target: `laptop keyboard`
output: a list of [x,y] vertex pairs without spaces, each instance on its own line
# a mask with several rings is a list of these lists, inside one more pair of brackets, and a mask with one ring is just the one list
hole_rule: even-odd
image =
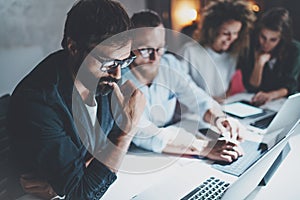
[[192,191],[181,199],[182,200],[208,200],[206,199],[212,200],[216,200],[221,199],[221,198],[223,194],[229,186],[230,184],[226,182],[214,177],[210,177],[200,185],[197,187]]
[[262,129],[266,129],[270,124],[271,122],[274,118],[276,114],[277,113],[273,114],[267,117],[256,121],[250,124],[251,125],[258,128]]
[[249,141],[245,141],[240,144],[244,151],[244,155],[240,157],[235,161],[231,163],[217,162],[216,162],[211,166],[214,168],[227,173],[237,176],[239,176],[246,170],[256,161],[266,152],[267,148],[266,144]]

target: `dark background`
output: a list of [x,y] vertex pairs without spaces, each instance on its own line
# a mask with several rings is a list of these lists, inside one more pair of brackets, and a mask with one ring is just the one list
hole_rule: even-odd
[[[257,14],[258,17],[263,11],[270,9],[269,8],[281,6],[289,10],[293,22],[294,38],[300,41],[300,25],[299,27],[300,21],[300,1],[298,0],[256,0],[253,2],[255,2],[259,5],[261,9]],[[154,10],[160,14],[160,16],[162,16],[164,24],[166,28],[172,28],[171,16],[170,8],[172,3],[176,2],[177,1],[165,0],[146,0],[146,4],[147,8]],[[200,1],[202,6],[201,7],[205,6],[210,0],[198,0]]]

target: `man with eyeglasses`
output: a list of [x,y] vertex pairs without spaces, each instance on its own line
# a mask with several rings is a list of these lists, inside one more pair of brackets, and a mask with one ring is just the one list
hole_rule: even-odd
[[[178,70],[180,62],[171,54],[163,55],[166,51],[165,30],[159,16],[153,11],[148,10],[133,14],[131,19],[135,28],[133,44],[133,51],[136,56],[136,58],[130,66],[130,70],[124,70],[123,73],[124,80],[129,79],[144,93],[147,101],[146,107],[141,121],[139,125],[140,129],[133,139],[134,144],[145,149],[160,153],[184,154],[202,156],[215,160],[231,162],[243,154],[236,140],[241,138],[237,133],[239,128],[239,122],[234,119],[225,116],[223,112],[217,108],[217,103],[210,97],[191,80],[188,75]],[[196,114],[195,118],[200,122],[203,121],[210,123],[218,128],[222,134],[231,133],[231,138],[208,141],[194,137],[198,129],[198,121],[193,127],[189,124],[185,126],[183,116],[186,114]],[[177,105],[180,105],[181,118],[179,122],[174,121],[173,117],[176,112]]]
[[136,131],[136,126],[144,109],[145,99],[142,93],[129,80],[122,85],[118,83],[121,77],[121,68],[126,68],[136,58],[131,53],[131,47],[132,37],[130,33],[118,34],[130,29],[131,23],[129,17],[120,3],[109,0],[79,0],[68,12],[62,44],[63,49],[52,54],[45,59],[29,74],[21,81],[13,92],[9,114],[9,128],[12,138],[12,148],[14,162],[18,169],[16,173],[25,192],[46,199],[99,199],[106,191],[116,178],[116,173]]

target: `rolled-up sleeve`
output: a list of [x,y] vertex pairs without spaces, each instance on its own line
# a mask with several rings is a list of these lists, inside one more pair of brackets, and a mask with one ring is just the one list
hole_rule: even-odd
[[139,130],[134,137],[132,142],[137,146],[145,149],[151,151],[158,153],[161,153],[166,146],[171,141],[176,137],[177,127],[169,126],[165,128],[160,128],[148,120],[147,120],[145,116],[143,116],[140,121],[139,126]]

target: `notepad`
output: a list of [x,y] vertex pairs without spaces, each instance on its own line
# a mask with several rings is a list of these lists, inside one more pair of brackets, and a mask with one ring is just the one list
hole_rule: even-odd
[[235,102],[233,103],[225,104],[223,107],[223,111],[228,114],[241,118],[249,117],[252,116],[256,115],[261,114],[265,111],[264,110],[260,108],[258,108],[254,106],[249,105],[242,102]]

